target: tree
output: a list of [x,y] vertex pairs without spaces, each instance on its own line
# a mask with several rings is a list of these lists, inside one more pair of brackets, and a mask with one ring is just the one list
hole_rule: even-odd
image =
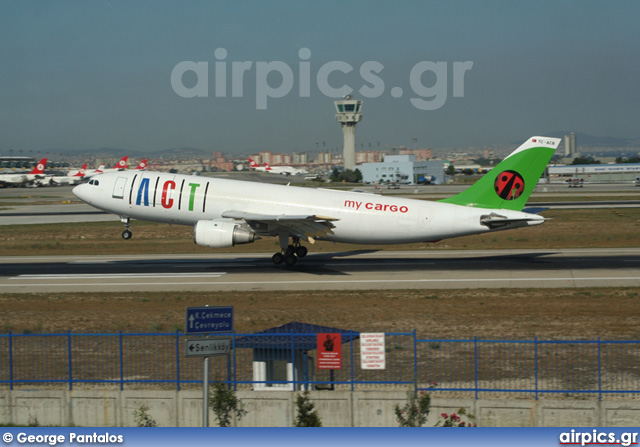
[[628,163],[640,163],[640,157],[633,157],[629,158],[625,157],[617,157],[615,162],[619,164]]
[[225,384],[221,382],[215,382],[209,394],[209,406],[214,412],[217,422],[220,427],[229,427],[231,423],[231,420],[234,415],[239,420],[247,414],[240,399],[237,398],[235,391]]
[[445,172],[446,174],[447,175],[452,176],[456,173],[454,165],[452,164],[453,163],[449,164]]
[[357,183],[362,181],[362,174],[359,169],[352,170],[346,169],[341,172],[338,168],[334,168],[330,177],[333,182],[342,182]]
[[310,394],[308,390],[306,390],[302,393],[297,395],[296,400],[297,415],[293,425],[296,427],[322,427],[321,421],[310,398]]
[[430,395],[422,391],[417,399],[414,391],[407,391],[407,403],[401,407],[398,405],[395,406],[395,413],[400,427],[420,427],[426,422],[430,409]]
[[595,160],[591,157],[577,157],[573,160],[572,165],[593,164],[598,164],[602,163],[599,160]]

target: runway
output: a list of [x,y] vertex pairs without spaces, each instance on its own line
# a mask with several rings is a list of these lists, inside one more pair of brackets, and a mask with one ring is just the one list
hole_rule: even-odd
[[269,254],[99,256],[4,257],[0,261],[0,293],[84,292],[187,291],[245,291],[290,290],[447,289],[559,288],[564,287],[640,287],[640,248],[612,249],[433,251],[390,252],[380,251],[310,254],[292,268],[272,265]]

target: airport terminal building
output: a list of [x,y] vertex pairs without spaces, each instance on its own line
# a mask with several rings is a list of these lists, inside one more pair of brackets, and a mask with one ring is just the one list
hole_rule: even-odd
[[377,163],[364,163],[357,167],[361,171],[363,178],[363,183],[392,184],[390,183],[407,184],[412,185],[425,182],[433,184],[441,184],[445,182],[444,165],[444,161],[421,161],[417,162],[414,155],[386,155],[383,162]]
[[14,171],[20,171],[31,170],[36,162],[35,157],[23,156],[0,156],[0,173],[10,173]]
[[549,166],[548,169],[549,176],[553,178],[572,177],[581,178],[585,181],[606,183],[613,182],[619,182],[634,181],[635,178],[640,176],[640,164],[636,163],[623,163],[621,164],[598,164],[576,165],[563,165]]

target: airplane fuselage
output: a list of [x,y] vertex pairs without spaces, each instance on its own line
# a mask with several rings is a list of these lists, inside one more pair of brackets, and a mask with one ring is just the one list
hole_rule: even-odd
[[[122,217],[175,224],[194,225],[201,220],[227,220],[222,215],[229,211],[274,215],[312,215],[330,217],[335,227],[324,239],[340,242],[376,244],[389,244],[428,241],[493,231],[481,220],[493,212],[511,219],[521,219],[527,223],[521,226],[542,223],[544,219],[539,216],[512,210],[494,210],[418,200],[382,196],[373,194],[297,187],[166,173],[121,171],[97,176],[88,184],[79,185],[73,190],[77,196],[91,205]],[[273,235],[266,229],[263,234]]]
[[25,185],[36,181],[45,177],[44,174],[8,174],[0,176],[0,184],[3,184],[13,186]]

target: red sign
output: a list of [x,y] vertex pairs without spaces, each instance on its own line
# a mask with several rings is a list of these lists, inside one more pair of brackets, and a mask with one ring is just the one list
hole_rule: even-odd
[[342,364],[341,355],[341,333],[317,333],[317,340],[318,362],[318,369],[341,369]]

